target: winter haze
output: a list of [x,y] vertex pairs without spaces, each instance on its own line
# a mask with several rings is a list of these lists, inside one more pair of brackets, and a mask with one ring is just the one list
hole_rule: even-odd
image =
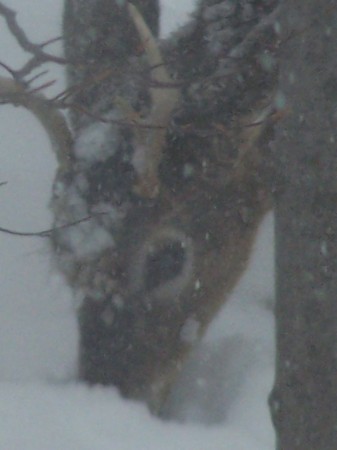
[[[273,447],[274,437],[267,407],[267,397],[272,384],[274,351],[272,306],[273,284],[272,217],[268,216],[263,223],[249,269],[222,312],[217,318],[182,375],[172,399],[172,405],[177,421],[166,423],[152,417],[142,405],[121,399],[113,388],[90,388],[76,381],[77,340],[76,305],[54,268],[47,240],[40,238],[14,237],[0,232],[0,280],[2,291],[0,321],[0,449],[13,450],[125,450],[190,450],[268,450]],[[50,228],[51,218],[48,205],[56,163],[46,136],[37,123],[25,110],[2,105],[0,109],[1,152],[0,182],[8,182],[1,186],[0,226],[20,231],[39,231]],[[62,0],[7,0],[6,4],[18,12],[18,20],[35,43],[61,35]],[[191,0],[163,0],[162,32],[166,34],[179,23],[183,23],[195,2]],[[1,19],[0,60],[15,69],[25,61],[25,56],[8,33]],[[41,81],[58,80],[49,91],[52,95],[62,89],[62,69],[53,66]],[[53,45],[53,51],[61,53],[61,44]],[[2,68],[0,76],[8,76]]]

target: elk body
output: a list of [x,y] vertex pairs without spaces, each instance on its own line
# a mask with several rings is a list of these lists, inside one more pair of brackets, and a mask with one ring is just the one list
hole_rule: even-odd
[[[243,273],[259,223],[270,206],[264,172],[272,130],[271,118],[277,67],[274,57],[276,38],[274,28],[276,0],[202,0],[189,23],[164,43],[158,41],[158,5],[156,0],[136,0],[133,5],[118,0],[66,0],[64,16],[65,56],[67,60],[73,142],[68,138],[55,182],[51,207],[55,216],[55,229],[52,242],[58,265],[78,298],[79,306],[80,351],[79,364],[80,377],[88,382],[115,385],[124,396],[145,401],[155,413],[159,413],[185,357],[201,336]],[[89,216],[89,220],[72,227],[62,227]],[[61,148],[65,145],[54,131]]]

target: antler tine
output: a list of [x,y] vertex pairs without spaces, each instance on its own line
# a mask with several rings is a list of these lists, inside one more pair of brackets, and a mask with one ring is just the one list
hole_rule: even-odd
[[146,53],[149,63],[152,69],[152,78],[156,85],[150,87],[150,92],[152,103],[152,109],[147,121],[149,128],[144,130],[139,129],[136,134],[137,139],[134,159],[133,163],[139,176],[139,181],[136,187],[137,193],[145,197],[155,197],[159,192],[158,166],[161,160],[166,133],[172,112],[177,105],[180,99],[180,89],[174,85],[165,65],[158,45],[154,37],[138,9],[132,4],[128,2],[128,9],[135,26],[137,30]]

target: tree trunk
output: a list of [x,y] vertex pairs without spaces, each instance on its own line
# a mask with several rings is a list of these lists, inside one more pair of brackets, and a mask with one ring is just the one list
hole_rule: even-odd
[[275,198],[276,208],[277,348],[276,381],[270,400],[272,414],[277,433],[277,450],[335,450],[337,446],[337,6],[335,1],[319,0],[284,0],[279,25],[281,42],[280,51],[280,91],[278,98],[281,107],[285,104],[285,118],[278,127],[274,152],[274,159],[276,170]]

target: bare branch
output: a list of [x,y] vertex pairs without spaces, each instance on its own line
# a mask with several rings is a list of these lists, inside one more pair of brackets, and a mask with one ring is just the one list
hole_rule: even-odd
[[64,64],[67,62],[64,58],[52,55],[45,52],[41,49],[51,41],[49,41],[41,45],[33,44],[28,38],[26,34],[23,30],[18,24],[16,20],[16,12],[11,9],[0,2],[0,13],[4,18],[10,31],[16,39],[21,48],[26,51],[32,54],[37,60],[45,62],[52,62],[60,64]]
[[[63,102],[63,100],[55,103],[55,106],[61,109],[70,109],[78,111],[78,112],[94,119],[99,122],[125,127],[125,126],[137,129],[138,128],[144,130],[167,130],[167,127],[156,125],[143,121],[138,116],[136,119],[132,119],[129,114],[125,114],[125,118],[117,119],[112,119],[93,112],[79,104],[68,102]],[[171,124],[170,126],[172,130],[204,137],[207,136],[214,136],[228,135],[233,126],[229,123],[214,122],[203,128],[192,123],[184,124],[180,125],[176,124]],[[244,123],[236,124],[235,127],[237,133],[240,129],[244,130],[245,128],[256,127],[269,119],[269,115],[266,118],[259,121],[253,120],[252,122],[246,121]],[[270,114],[275,117],[275,111]]]
[[44,64],[45,61],[37,57],[34,56],[26,62],[21,69],[20,69],[15,72],[16,75],[16,79],[22,79],[43,64]]
[[9,229],[2,227],[0,227],[0,232],[16,236],[25,237],[43,237],[41,238],[49,237],[54,233],[58,231],[63,229],[72,227],[88,221],[92,219],[96,216],[99,215],[103,215],[107,213],[100,213],[94,215],[88,216],[73,222],[69,223],[49,229],[41,231],[35,232],[22,232]]
[[15,78],[16,72],[6,64],[0,61],[0,66],[4,68],[13,78]]
[[39,78],[47,74],[49,72],[46,70],[43,71],[33,76],[32,78],[27,81],[27,85],[30,85]]

